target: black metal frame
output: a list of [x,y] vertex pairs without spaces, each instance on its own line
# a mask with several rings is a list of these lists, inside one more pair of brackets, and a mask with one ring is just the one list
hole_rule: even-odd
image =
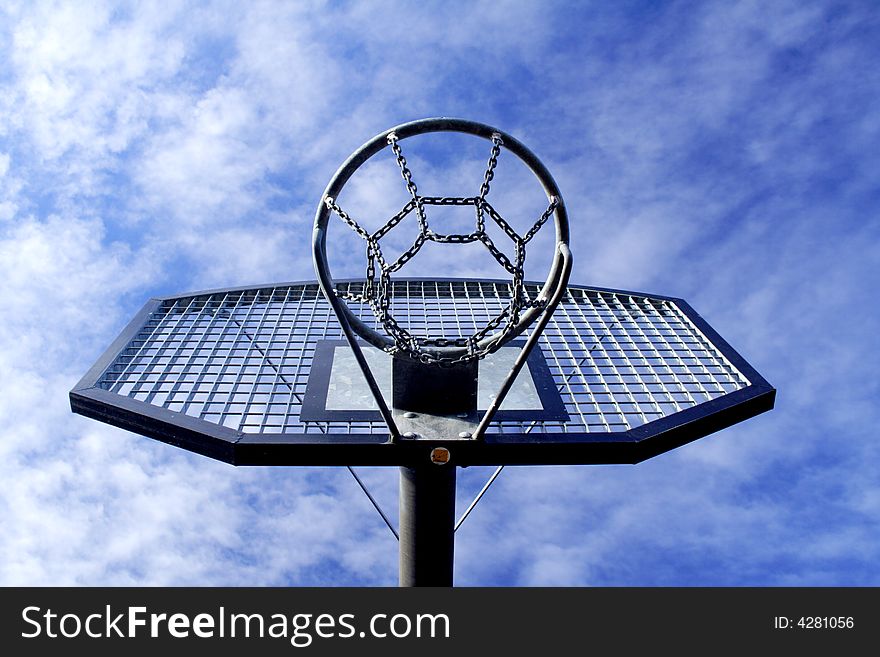
[[[387,434],[248,434],[102,389],[97,384],[104,373],[162,303],[179,297],[154,298],[148,302],[69,394],[73,412],[234,465],[352,465],[413,466],[430,462],[430,452],[436,447],[446,447],[451,453],[450,465],[634,464],[720,430],[773,408],[776,390],[681,298],[571,285],[579,289],[649,297],[673,302],[751,385],[623,432],[512,434],[486,433],[482,440],[400,440],[389,443]],[[258,290],[277,286],[236,287],[225,291]],[[179,296],[202,296],[217,290]],[[314,284],[302,281],[291,285]]]

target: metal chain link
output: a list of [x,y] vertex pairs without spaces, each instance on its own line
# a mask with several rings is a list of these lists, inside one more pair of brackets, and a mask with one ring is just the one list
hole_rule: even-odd
[[514,243],[516,240],[520,239],[518,234],[488,202],[484,201],[482,203],[489,215],[493,220],[504,232]]
[[[494,177],[494,171],[501,148],[503,142],[499,134],[495,133],[491,136],[493,145],[484,175],[484,180],[481,186],[479,196],[479,201],[484,201],[490,189],[490,183]],[[483,232],[485,229],[485,221],[482,203],[476,204],[476,218],[477,224],[476,228],[477,232]]]
[[421,197],[422,202],[427,205],[456,205],[460,206],[465,205],[475,205],[477,201],[477,197],[429,197]]
[[[457,244],[470,243],[479,240],[481,232],[478,230],[468,234],[441,234],[429,229],[426,234],[426,238],[434,242],[441,243],[450,243]],[[479,201],[479,197],[422,197],[422,201],[426,205],[453,206],[478,205]]]
[[402,253],[396,261],[386,268],[389,273],[399,270],[418,253],[425,241],[430,238],[428,234],[420,234],[415,241],[410,249]]
[[500,154],[503,143],[501,136],[497,133],[492,133],[491,140],[493,145],[491,151],[484,176],[484,180],[481,186],[479,197],[481,200],[485,198],[489,192],[490,188],[490,184],[494,177],[494,170],[497,164],[497,161]]
[[421,199],[418,194],[417,186],[412,179],[412,174],[408,167],[399,145],[397,136],[393,131],[387,135],[387,140],[395,155],[397,163],[405,182],[407,189],[415,202],[419,219],[420,228],[423,232],[427,230],[427,219]]
[[526,234],[523,239],[523,243],[528,243],[546,222],[555,210],[558,205],[559,199],[555,196],[553,196],[548,207],[530,230]]
[[516,275],[516,267],[511,262],[509,258],[495,246],[493,242],[487,233],[482,233],[479,237],[480,240],[501,266],[511,274]]
[[395,215],[383,226],[375,232],[372,236],[373,239],[377,240],[381,239],[384,235],[399,224],[412,210],[416,205],[414,200],[411,200],[404,206],[402,210]]
[[368,241],[370,240],[370,235],[352,218],[340,207],[338,206],[333,198],[328,196],[323,200],[326,206],[335,213],[361,237]]
[[[367,243],[366,280],[360,295],[348,289],[335,291],[341,299],[369,305],[374,315],[395,342],[389,353],[403,352],[422,362],[449,367],[495,352],[518,324],[523,310],[527,308],[540,308],[546,305],[546,300],[539,298],[531,301],[524,283],[525,246],[548,220],[558,205],[558,198],[551,197],[549,206],[522,238],[485,198],[489,191],[503,142],[497,133],[492,135],[493,145],[478,197],[420,197],[395,133],[389,133],[387,139],[412,199],[386,223],[371,235],[330,197],[324,199],[325,206],[337,215]],[[391,273],[399,270],[417,254],[426,241],[456,244],[481,242],[500,265],[512,275],[510,303],[472,336],[453,339],[415,337],[391,315]],[[457,206],[473,205],[476,213],[476,230],[466,234],[441,234],[430,230],[424,205]],[[412,246],[389,265],[383,254],[378,241],[400,223],[414,208],[417,212],[420,231]],[[514,262],[500,250],[485,231],[486,213],[514,244]],[[427,351],[423,347],[445,348],[452,346],[466,348],[466,354],[453,358]],[[477,344],[492,333],[501,330],[489,343],[478,350]],[[381,272],[377,279],[376,264]]]
[[468,234],[452,234],[444,235],[430,231],[426,234],[426,238],[437,243],[445,243],[458,244],[471,243],[480,239],[480,234],[476,232]]

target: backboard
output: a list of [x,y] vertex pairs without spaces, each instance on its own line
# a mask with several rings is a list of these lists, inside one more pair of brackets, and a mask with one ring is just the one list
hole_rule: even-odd
[[[72,411],[235,465],[346,465],[399,541],[401,585],[452,585],[455,530],[506,465],[637,463],[772,408],[776,391],[682,299],[569,284],[572,260],[567,209],[559,187],[539,158],[515,137],[488,125],[464,119],[436,117],[408,122],[377,134],[352,154],[333,175],[318,203],[311,238],[316,281],[208,291],[150,300],[70,394]],[[491,143],[481,182],[443,195],[421,193],[399,142],[436,133],[465,135]],[[408,195],[388,216],[366,212],[372,226],[339,195],[358,170],[388,148]],[[422,252],[441,244],[476,249],[510,276],[507,280],[400,277],[401,270]],[[517,200],[518,221],[511,222],[494,206],[496,170],[502,151],[508,151],[530,174],[543,199],[538,212]],[[400,471],[398,532],[350,466],[398,466]],[[499,466],[457,524],[455,518],[456,468],[477,465]],[[554,226],[545,283],[526,282],[526,250],[540,243],[543,226]],[[329,253],[364,253],[363,279],[334,280]],[[354,249],[327,240],[334,215],[356,236]],[[466,210],[471,220],[463,226],[432,212],[447,206]],[[397,251],[389,235],[406,227],[412,232],[398,237]]]
[[[74,412],[235,465],[411,465],[427,463],[432,449],[445,446],[454,465],[636,463],[773,408],[775,390],[683,300],[676,298],[569,284],[527,364],[481,441],[451,435],[441,440],[412,437],[393,442],[344,343],[342,331],[317,282],[297,282],[260,287],[238,288],[151,299],[69,395]],[[428,336],[467,333],[496,313],[509,293],[509,281],[394,279],[393,296],[398,320],[410,331]],[[508,371],[516,342],[480,362],[479,407],[488,405],[497,380]],[[390,356],[378,350],[364,348],[384,396],[390,394]],[[366,305],[348,304],[364,323],[376,322]],[[357,293],[360,281],[340,281],[336,290]],[[529,294],[538,294],[541,283],[528,282]]]

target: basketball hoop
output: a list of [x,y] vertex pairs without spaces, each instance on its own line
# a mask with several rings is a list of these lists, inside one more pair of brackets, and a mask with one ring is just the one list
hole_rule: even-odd
[[[529,149],[513,137],[487,125],[461,119],[429,118],[400,125],[376,136],[351,155],[336,173],[326,188],[316,214],[313,241],[314,265],[324,292],[342,322],[346,323],[366,342],[394,355],[406,355],[423,363],[451,365],[485,357],[519,335],[543,313],[552,315],[553,307],[549,305],[555,291],[564,288],[570,268],[568,219],[561,193],[548,170]],[[413,258],[427,241],[456,244],[481,243],[511,276],[510,298],[507,307],[471,336],[451,339],[414,336],[395,319],[390,310],[392,289],[391,275]],[[456,197],[423,196],[419,192],[400,146],[404,139],[431,132],[459,132],[485,138],[493,144],[478,196]],[[391,147],[411,198],[401,210],[373,233],[367,232],[336,200],[348,180],[370,158],[387,147]],[[487,197],[502,147],[516,155],[536,177],[547,195],[548,207],[522,236],[492,207]],[[367,243],[368,259],[363,293],[359,295],[339,293],[330,274],[327,256],[327,228],[331,214],[337,215]],[[540,294],[530,299],[525,291],[523,270],[526,246],[552,215],[554,219],[556,244],[555,256]],[[433,230],[426,207],[439,205],[472,206],[475,212],[474,230],[468,233],[444,234]],[[412,246],[393,262],[387,262],[379,241],[413,211],[418,216],[419,234]],[[385,334],[380,333],[369,326],[344,303],[335,301],[340,298],[368,303]],[[485,229],[487,218],[499,227],[514,244],[515,256],[511,259],[495,246]]]
[[[377,135],[350,156],[333,177],[324,192],[316,214],[313,238],[313,259],[320,286],[337,317],[394,441],[404,438],[445,438],[456,436],[472,440],[481,439],[565,291],[571,268],[568,221],[561,192],[547,169],[534,153],[513,137],[491,126],[461,119],[429,118],[400,125]],[[480,242],[511,276],[508,305],[469,337],[435,338],[413,335],[391,314],[392,274],[413,258],[427,241],[460,244]],[[493,144],[478,196],[438,197],[420,195],[400,146],[400,140],[431,132],[459,132],[487,139]],[[411,198],[405,206],[374,233],[367,232],[336,200],[347,181],[370,157],[390,146]],[[538,179],[547,197],[548,206],[522,236],[486,200],[502,147],[516,155]],[[330,214],[335,214],[367,243],[367,264],[363,292],[358,295],[339,293],[329,270],[327,255],[327,231]],[[476,406],[478,370],[476,361],[494,352],[537,322],[488,411],[478,417]],[[552,215],[554,219],[556,247],[546,281],[537,296],[530,298],[523,283],[526,246]],[[475,212],[474,228],[470,233],[450,234],[434,231],[425,206],[436,205],[472,206]],[[388,408],[356,337],[394,356],[394,389],[393,410]],[[386,261],[379,241],[415,210],[420,230],[412,246],[393,262]],[[487,217],[511,239],[516,250],[513,261],[497,248],[485,230]],[[386,334],[376,331],[349,309],[346,299],[367,303]]]

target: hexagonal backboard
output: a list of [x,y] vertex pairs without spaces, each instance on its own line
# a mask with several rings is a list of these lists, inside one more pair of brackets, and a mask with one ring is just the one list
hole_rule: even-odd
[[[514,389],[482,440],[388,440],[388,429],[364,395],[366,387],[343,347],[341,329],[315,281],[210,291],[150,300],[69,395],[75,412],[236,465],[408,465],[425,462],[434,447],[448,448],[454,465],[636,463],[773,408],[775,390],[682,299],[570,285]],[[406,279],[393,281],[396,312],[410,330],[427,336],[471,331],[494,314],[509,294],[509,282]],[[491,398],[492,384],[508,366],[510,356],[503,351],[481,362],[482,404]],[[360,282],[342,281],[336,289],[356,293]],[[380,373],[387,355],[377,351],[370,357]],[[365,323],[374,319],[366,305],[359,310]],[[529,282],[529,294],[538,294],[539,284]]]

